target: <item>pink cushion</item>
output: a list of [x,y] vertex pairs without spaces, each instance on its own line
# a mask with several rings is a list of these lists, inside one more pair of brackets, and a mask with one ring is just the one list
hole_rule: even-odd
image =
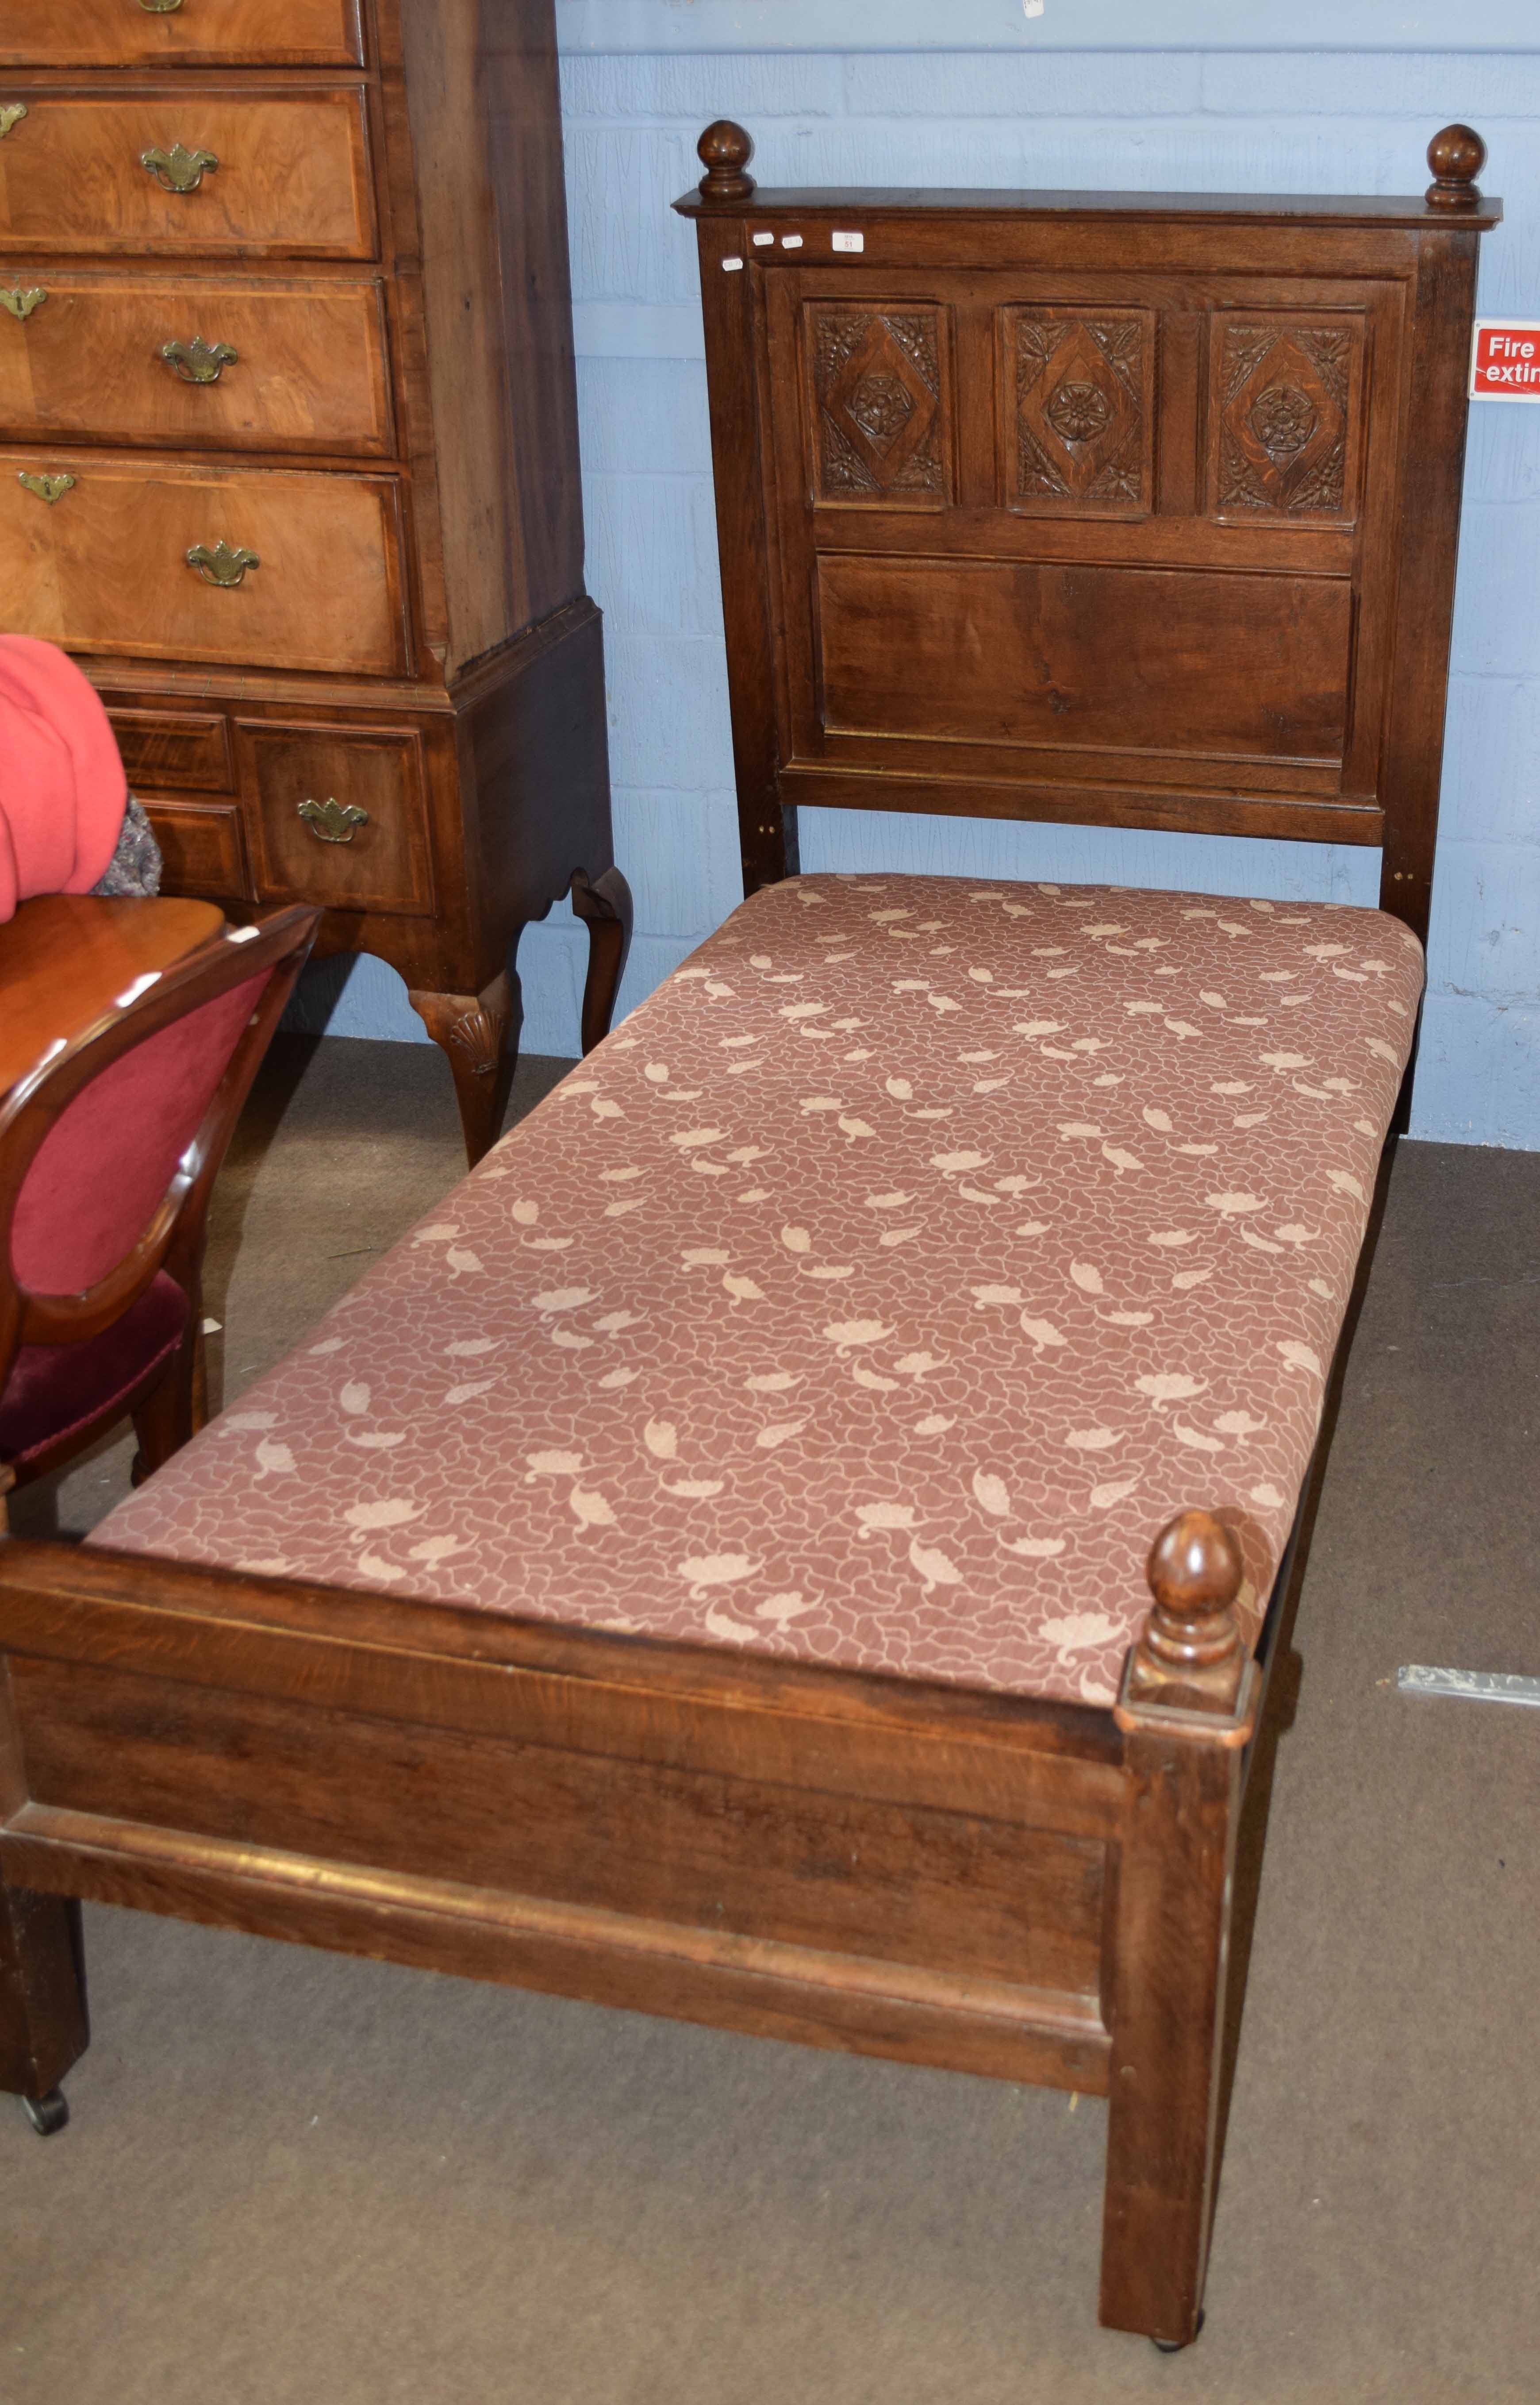
[[1222,1509],[1241,1536],[1253,1612],[1269,1587],[1294,1516],[1421,992],[1421,950],[1398,921],[1377,912],[1123,891],[812,876],[759,893],[280,1364],[97,1531],[98,1542],[560,1621],[1105,1706],[1149,1601],[1142,1561],[1161,1524],[1187,1505]]
[[21,1347],[0,1396],[0,1460],[18,1466],[105,1413],[159,1363],[167,1360],[182,1340],[188,1315],[187,1297],[174,1280],[162,1272],[132,1308],[95,1338],[77,1343]]
[[35,638],[0,634],[0,921],[11,918],[20,900],[43,893],[89,893],[104,875],[115,851],[126,808],[127,787],[118,747],[104,705],[81,669],[59,646]]
[[35,1293],[62,1295],[87,1290],[127,1257],[161,1204],[181,1156],[195,1133],[268,977],[265,971],[165,1027],[107,1067],[78,1093],[42,1143],[21,1190],[12,1222],[11,1255],[18,1282]]

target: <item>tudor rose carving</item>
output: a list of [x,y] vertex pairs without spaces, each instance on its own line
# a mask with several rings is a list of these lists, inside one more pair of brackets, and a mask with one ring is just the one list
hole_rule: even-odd
[[1348,487],[1362,337],[1359,321],[1345,317],[1330,323],[1278,315],[1266,319],[1217,320],[1215,383],[1218,454],[1215,471],[1215,511],[1221,515],[1351,518],[1355,501]]
[[1149,401],[1154,355],[1154,318],[1148,310],[1081,309],[1057,305],[1015,307],[1001,312],[1003,380],[1011,397],[1001,414],[1008,429],[1005,485],[1011,507],[1035,513],[1143,515],[1152,505],[1153,423]]
[[945,501],[948,497],[941,311],[933,306],[864,308],[814,302],[806,309],[806,331],[812,374],[813,444],[817,498],[828,501]]

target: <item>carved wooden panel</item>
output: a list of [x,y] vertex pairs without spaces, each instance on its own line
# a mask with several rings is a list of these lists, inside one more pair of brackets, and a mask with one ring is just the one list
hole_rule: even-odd
[[1001,312],[1004,499],[1010,508],[1033,514],[1143,516],[1153,506],[1155,314],[1145,309],[1022,305]]
[[816,563],[819,682],[825,731],[887,738],[892,767],[903,767],[903,741],[1093,751],[1183,756],[1192,762],[1281,761],[1328,767],[1343,757],[1351,661],[1352,596],[1346,578],[1091,562],[876,556],[829,550]]
[[931,303],[851,306],[815,301],[805,307],[805,347],[808,366],[810,442],[814,499],[844,505],[865,503],[945,506],[952,494],[947,313]]
[[1211,426],[1211,510],[1225,519],[1351,522],[1357,514],[1364,331],[1360,318],[1269,312],[1217,315],[1213,322]]

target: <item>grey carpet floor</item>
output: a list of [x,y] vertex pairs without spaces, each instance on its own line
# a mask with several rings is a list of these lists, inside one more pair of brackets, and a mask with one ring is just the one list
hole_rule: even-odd
[[[1403,1698],[1393,1680],[1407,1660],[1540,1672],[1540,1156],[1403,1146],[1333,1449],[1296,1629],[1297,1698],[1279,1747],[1202,2340],[1174,2359],[1095,2326],[1105,2108],[1095,2101],[810,2052],[95,1908],[87,1910],[94,2043],[69,2081],[73,2124],[47,2145],[0,2108],[0,2398],[8,2405],[1090,2405],[1133,2398],[1231,2405],[1532,2405],[1540,2392],[1539,1712]],[[417,1048],[285,1039],[245,1120],[217,1198],[208,1282],[216,1383],[231,1399],[458,1174],[455,1113],[438,1054]],[[123,1442],[17,1501],[20,1531],[80,1533],[125,1489]],[[528,1108],[566,1064],[524,1065],[515,1105]]]

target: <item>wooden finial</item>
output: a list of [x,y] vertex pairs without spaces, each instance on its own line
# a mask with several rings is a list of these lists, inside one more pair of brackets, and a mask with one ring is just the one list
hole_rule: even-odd
[[1159,1703],[1182,1709],[1228,1713],[1235,1709],[1247,1653],[1236,1609],[1244,1573],[1240,1546],[1230,1530],[1209,1512],[1189,1509],[1171,1520],[1155,1539],[1145,1568],[1155,1604],[1133,1652],[1127,1689],[1127,1702]]
[[1435,178],[1424,196],[1428,206],[1453,209],[1477,208],[1482,199],[1475,180],[1485,164],[1488,154],[1484,141],[1471,127],[1458,122],[1442,129],[1428,146],[1427,162]]
[[707,201],[729,203],[748,199],[756,188],[754,178],[746,172],[755,146],[747,131],[731,120],[718,120],[707,127],[697,142],[697,153],[707,170],[698,188]]

